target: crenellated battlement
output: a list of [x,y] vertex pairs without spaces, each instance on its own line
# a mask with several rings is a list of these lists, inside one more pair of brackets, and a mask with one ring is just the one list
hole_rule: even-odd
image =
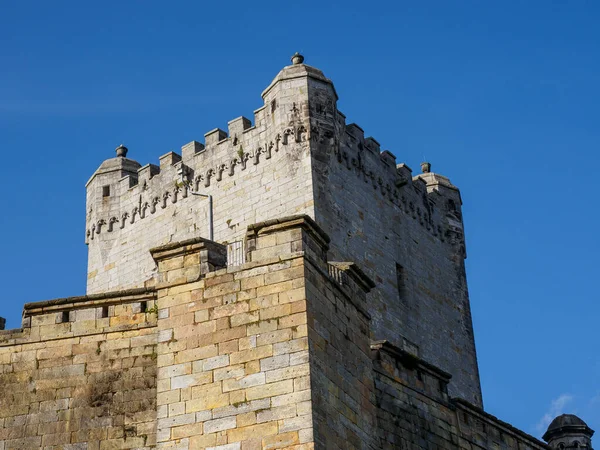
[[427,172],[413,176],[410,168],[405,163],[397,163],[395,155],[388,150],[381,150],[379,142],[373,137],[365,137],[363,129],[355,123],[344,125],[345,116],[339,113],[339,125],[344,127],[339,142],[334,147],[334,152],[337,162],[364,182],[365,188],[369,187],[404,213],[405,217],[413,220],[429,233],[443,242],[447,241],[464,247],[461,215],[459,190],[444,176],[430,172],[431,166],[428,162],[421,165],[426,168]]
[[[128,199],[139,198],[139,202],[131,205],[129,210],[121,210],[89,222],[86,232],[86,244],[90,243],[98,234],[117,231],[151,217],[159,210],[188,198],[191,190],[195,192],[229,180],[249,168],[272,158],[273,154],[286,149],[293,143],[302,143],[310,139],[303,124],[282,127],[270,131],[270,139],[260,140],[267,130],[252,126],[250,120],[242,116],[229,122],[229,134],[217,128],[205,134],[205,144],[193,141],[181,147],[181,154],[169,152],[159,158],[159,165],[147,164],[118,180],[115,194],[127,203]],[[438,186],[459,192],[446,177],[428,172],[413,177],[411,169],[403,163],[397,164],[395,155],[387,150],[381,151],[379,143],[372,137],[364,138],[364,130],[352,122],[345,127],[345,132],[341,138],[341,145],[334,146],[334,153],[338,162],[365,182],[365,188],[372,188],[442,242],[449,238],[455,242],[462,239],[462,227],[456,217],[449,217],[453,211],[440,211],[435,207],[443,202]],[[418,202],[410,197],[424,197],[428,201]]]
[[[454,205],[454,210],[449,211],[440,195],[443,188],[459,192],[445,177],[427,172],[413,177],[410,168],[404,164],[397,164],[395,155],[387,150],[381,151],[379,142],[374,137],[366,137],[362,128],[355,123],[345,124],[345,115],[334,108],[337,95],[331,82],[318,70],[302,64],[303,71],[294,65],[284,68],[263,94],[264,105],[254,112],[255,126],[248,118],[241,116],[228,122],[228,132],[216,128],[204,134],[204,144],[193,141],[181,147],[181,154],[170,152],[160,157],[158,165],[148,164],[142,167],[135,161],[126,159],[127,149],[121,146],[116,150],[122,154],[113,160],[123,159],[123,176],[101,187],[112,191],[113,200],[103,192],[102,198],[88,199],[88,212],[86,243],[90,244],[99,234],[117,232],[151,217],[161,210],[178,203],[189,201],[190,191],[197,192],[216,186],[227,189],[254,166],[260,165],[291,145],[312,141],[321,143],[329,138],[338,163],[344,166],[384,198],[442,242],[462,243],[462,227],[456,201],[449,203]],[[305,75],[309,83],[317,80],[331,89],[328,99],[321,86],[314,96],[301,95],[296,98],[282,94],[276,87],[278,83],[289,79],[300,80]],[[318,129],[324,124],[320,116],[331,118],[339,133]]]
[[[181,154],[170,152],[159,158],[159,165],[147,164],[117,180],[114,193],[120,204],[124,203],[129,207],[113,208],[102,208],[103,204],[112,201],[103,196],[99,210],[109,210],[107,214],[96,213],[96,218],[89,217],[86,233],[86,244],[91,243],[98,234],[116,232],[151,217],[159,211],[190,197],[190,191],[196,192],[209,187],[230,182],[252,168],[271,159],[273,155],[288,149],[294,144],[300,144],[307,141],[306,130],[303,125],[281,127],[275,130],[269,130],[271,136],[261,141],[260,136],[266,132],[250,126],[249,119],[241,117],[230,122],[230,135],[219,129],[214,129],[205,135],[205,144],[193,141],[183,146]],[[133,199],[139,199],[136,203]]]

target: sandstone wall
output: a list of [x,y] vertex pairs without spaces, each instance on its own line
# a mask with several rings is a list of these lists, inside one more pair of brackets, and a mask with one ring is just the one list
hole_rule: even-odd
[[0,393],[0,450],[16,448],[80,449],[157,448],[244,450],[264,448],[298,450],[313,448],[313,425],[306,312],[303,219],[276,227],[277,233],[259,237],[256,229],[248,234],[248,264],[226,267],[225,246],[198,238],[154,248],[151,253],[158,266],[153,288],[36,303],[26,307],[23,331],[4,331],[0,357],[3,389]]
[[307,265],[306,289],[307,293],[311,372],[315,426],[315,445],[319,448],[347,450],[354,449],[379,449],[378,441],[372,432],[377,427],[373,393],[374,387],[371,371],[369,327],[370,316],[366,311],[366,292],[373,286],[353,264],[333,263],[327,268],[317,259]]
[[156,432],[156,336],[154,332],[157,315],[141,311],[153,307],[153,294],[142,293],[101,298],[82,298],[32,304],[26,310],[28,325],[24,330],[0,332],[0,449],[26,448],[35,449],[107,449],[154,448]]
[[313,425],[310,388],[304,268],[301,231],[296,229],[274,235],[267,239],[253,239],[248,263],[243,266],[218,269],[198,279],[181,279],[182,271],[199,265],[198,254],[192,245],[174,252],[168,249],[154,251],[161,277],[158,287],[158,325],[157,434],[158,448],[198,449],[203,448],[226,450],[279,449],[302,450],[313,448]]

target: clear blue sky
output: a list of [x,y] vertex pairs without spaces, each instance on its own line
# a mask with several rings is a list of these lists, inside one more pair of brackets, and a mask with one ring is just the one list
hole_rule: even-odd
[[543,432],[545,415],[574,411],[600,432],[599,269],[598,199],[600,74],[600,4],[590,1],[322,2],[173,2],[21,2],[2,3],[0,14],[0,145],[3,168],[0,179],[3,201],[0,230],[4,240],[0,262],[1,309],[10,327],[18,327],[22,303],[85,293],[86,249],[84,243],[85,183],[102,160],[114,156],[114,147],[123,142],[130,148],[130,156],[144,165],[194,139],[202,141],[204,133],[240,115],[250,116],[261,103],[260,93],[295,51],[302,51],[308,64],[321,68],[337,87],[340,110],[415,171],[424,157],[462,189],[467,236],[468,276],[486,410],[538,437]]

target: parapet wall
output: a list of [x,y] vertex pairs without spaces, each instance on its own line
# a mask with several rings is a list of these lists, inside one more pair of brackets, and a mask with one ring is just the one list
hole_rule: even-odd
[[155,441],[156,379],[156,316],[145,312],[153,308],[156,296],[154,292],[138,290],[97,296],[62,299],[25,305],[23,330],[7,330],[0,333],[0,449],[40,449],[153,448]]
[[416,357],[397,348],[385,341],[372,343],[374,376],[374,382],[376,387],[377,419],[380,436],[380,449],[387,450],[402,448],[428,448],[433,444],[440,449],[460,449],[545,450],[550,449],[546,444],[487,413],[481,409],[463,400],[449,397],[447,389],[450,375]]
[[[363,189],[369,194],[368,190],[378,196],[381,206],[390,207],[385,203],[390,203],[403,213],[404,219],[411,219],[423,230],[441,242],[459,246],[460,252],[465,253],[462,219],[460,208],[461,204],[459,189],[444,176],[429,172],[431,166],[428,162],[422,165],[428,171],[412,177],[412,170],[404,163],[397,164],[395,155],[387,150],[381,151],[379,143],[373,138],[364,136],[364,131],[356,124],[344,125],[345,130],[340,137],[340,142],[333,146],[335,158],[340,167],[347,169],[347,174],[364,183]],[[340,113],[337,117],[343,120],[344,116]],[[383,204],[380,200],[387,200]]]
[[[300,450],[313,449],[313,428],[305,288],[305,259],[319,245],[309,244],[304,224],[315,230],[315,224],[301,216],[281,224],[267,237],[253,227],[247,248],[249,264],[226,268],[225,246],[199,238],[165,245],[150,251],[158,267],[152,288],[71,298],[28,304],[24,311],[24,329],[0,333],[0,379],[7,388],[0,391],[0,449],[27,448],[67,449],[150,448],[200,449],[281,448]],[[267,255],[274,243],[281,252],[277,257]]]

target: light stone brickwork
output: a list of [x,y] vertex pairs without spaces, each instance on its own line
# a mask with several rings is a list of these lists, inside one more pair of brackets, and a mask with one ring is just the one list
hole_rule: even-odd
[[[275,235],[279,247],[287,246],[288,251],[272,257],[263,254],[270,242],[258,241],[251,262],[241,267],[225,268],[211,272],[196,281],[170,281],[171,272],[176,272],[194,265],[194,253],[186,255],[163,248],[152,250],[161,276],[158,285],[158,311],[157,434],[158,448],[171,448],[176,440],[182,448],[288,448],[298,450],[312,448],[313,434],[305,289],[305,272],[300,229]],[[292,243],[299,249],[291,253]]]
[[449,390],[453,394],[481,406],[481,393],[464,262],[466,256],[459,191],[446,177],[428,172],[413,177],[409,168],[403,164],[396,165],[395,158],[390,152],[380,152],[379,144],[373,138],[365,138],[362,130],[357,125],[345,126],[342,114],[329,114],[327,108],[321,108],[324,114],[318,115],[319,103],[333,102],[336,93],[321,90],[315,97],[315,114],[311,114],[312,127],[321,132],[311,148],[312,152],[315,193],[315,219],[332,238],[332,259],[355,261],[376,284],[369,311],[372,315],[372,336],[376,339],[386,339],[425,358],[454,375]]

